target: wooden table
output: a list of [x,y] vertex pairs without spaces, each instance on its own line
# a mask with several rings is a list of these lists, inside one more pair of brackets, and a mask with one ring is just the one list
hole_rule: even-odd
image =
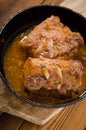
[[[73,105],[67,107],[58,115],[57,115],[51,120],[46,124],[42,126],[39,126],[32,123],[26,121],[20,118],[16,117],[13,116],[5,113],[1,114],[0,119],[0,130],[86,130],[86,99],[83,99],[83,100]],[[10,16],[15,14],[15,12],[20,10],[34,5],[43,4],[56,4],[56,5],[61,3],[63,1],[61,0],[8,0],[10,1],[4,0],[0,0],[0,28],[4,23]],[[66,0],[68,1],[70,7],[79,12],[80,11],[81,13],[80,8],[77,8],[76,10],[77,5],[75,8],[74,6],[72,7],[71,4],[71,0],[70,0]],[[86,6],[86,5],[86,0],[80,0],[84,2],[83,7]],[[86,10],[84,10],[85,13],[82,14],[86,16],[86,11]],[[75,6],[77,0],[72,0],[73,1],[75,2]],[[66,6],[66,3],[63,4]],[[82,9],[86,9],[86,8],[84,8]],[[70,1],[70,4],[69,2]]]

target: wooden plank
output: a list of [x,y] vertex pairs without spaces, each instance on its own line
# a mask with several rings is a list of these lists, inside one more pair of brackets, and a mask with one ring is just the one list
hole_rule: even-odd
[[21,125],[24,121],[24,120],[13,116],[8,114],[3,113],[0,117],[0,130],[19,130],[19,129]]
[[56,4],[54,5],[59,4],[63,1],[65,0],[46,0],[42,3],[45,4]]
[[[57,124],[61,120],[62,117],[64,118],[64,115],[68,115],[68,113],[70,113],[72,107],[73,108],[73,106],[69,106],[64,109],[61,113],[59,113],[59,115],[57,115],[51,120],[48,123],[42,126],[37,126],[37,125],[25,121],[22,125],[20,130],[23,130],[28,128],[28,129],[31,129],[32,128],[32,130],[38,130],[39,128],[40,130],[55,130],[54,127],[55,127],[55,125],[57,126]],[[69,110],[70,109],[70,110]],[[56,130],[57,130],[57,129]]]
[[9,0],[7,3],[7,0],[0,0],[0,28],[4,23],[5,22],[12,16],[17,12],[20,10],[27,8],[31,6],[37,5],[42,3],[44,1],[42,0],[34,0],[36,1],[32,0],[15,0],[17,1],[13,0],[15,1],[11,0]]
[[5,85],[0,77],[0,96],[3,92],[4,94],[5,89]]
[[[3,98],[0,98],[2,103],[1,104],[1,110],[4,106],[4,109],[2,109],[6,112],[11,114],[22,118],[28,121],[30,121],[37,124],[41,125],[47,122],[55,115],[60,112],[63,108],[59,109],[49,109],[34,107],[26,103],[25,103],[16,97],[11,94],[8,89],[7,89],[3,87],[1,96]],[[38,3],[40,4],[44,2],[42,0],[38,0],[35,2],[31,0],[30,0],[25,3],[23,3],[23,0],[19,1],[21,0],[18,0],[16,3],[15,1],[13,5],[13,1],[11,1],[10,6],[11,4],[10,11],[8,9],[4,11],[7,11],[6,16],[6,17],[10,15],[15,13],[16,11],[27,7],[33,5],[37,5]],[[3,86],[5,85],[3,83],[0,79],[1,89],[2,87]],[[17,6],[17,2],[21,3],[22,4],[18,4]]]
[[[70,130],[85,130],[86,124],[86,113],[85,111],[86,107],[85,103],[86,105],[86,99],[85,99],[81,101],[80,102],[75,104],[76,105],[72,105],[67,107],[58,115],[57,115],[51,120],[46,124],[42,126],[39,126],[29,122],[25,121],[21,123],[20,127],[18,127],[19,129],[20,130],[36,130],[40,129],[41,130],[68,130],[70,127]],[[15,127],[16,121],[20,120],[19,125],[21,121],[20,118],[12,117],[14,116],[9,117],[9,115],[6,115],[6,117],[4,113],[4,119],[2,115],[1,117],[3,118],[0,118],[0,122],[1,122],[0,128],[3,128],[3,130],[6,130],[6,128],[10,128],[7,130],[15,130],[14,128],[16,128],[16,129],[17,130],[17,126],[18,124]],[[5,123],[6,122],[4,127],[4,123],[2,121],[3,119]],[[7,117],[8,119],[5,118]]]
[[53,117],[63,109],[64,108],[54,109],[41,108],[33,106],[27,103],[22,101],[22,100],[19,99],[15,96],[5,87],[2,87],[5,85],[3,84],[1,80],[0,79],[0,84],[4,85],[3,86],[1,86],[4,90],[0,97],[1,105],[1,110],[2,110],[7,113],[14,115],[18,117],[20,117],[26,120],[39,125],[42,125],[46,123]]
[[[86,121],[86,114],[85,109],[86,109],[85,105],[86,103],[86,99],[85,99],[80,102],[72,106],[66,107],[63,111],[58,117],[58,115],[56,116],[49,122],[45,125],[41,127],[36,125],[34,125],[31,123],[25,122],[23,126],[23,123],[22,125],[19,129],[21,130],[29,128],[33,130],[37,130],[39,129],[46,130],[44,129],[55,130],[59,129],[62,130],[66,130],[70,128],[70,130],[75,129],[80,130],[84,129],[86,124],[85,125]],[[3,94],[4,97],[5,95],[7,100],[7,96],[10,100],[8,103],[7,107],[8,108],[4,110],[10,112],[8,111],[14,109],[16,108],[16,110],[15,110],[16,116],[18,116],[17,113],[18,115],[18,110],[19,108],[19,112],[21,109],[22,103],[24,107],[22,107],[23,111],[26,111],[27,114],[23,116],[26,116],[25,119],[27,118],[28,110],[30,109],[30,113],[33,112],[35,112],[35,110],[36,109],[32,110],[32,106],[30,106],[28,107],[27,103],[26,106],[23,101],[21,104],[19,100],[16,100],[18,108],[17,109],[15,103],[15,100],[13,100],[14,97],[17,98],[14,96],[13,98],[13,96],[10,92],[9,94],[6,90],[6,93]],[[73,0],[71,4],[72,5],[66,4],[68,3],[64,4],[66,3],[61,4],[61,6],[64,6],[72,8],[76,11],[80,10],[80,12],[84,14],[86,16],[85,6],[82,7],[84,7],[84,11],[81,7],[79,8],[77,7],[76,9],[77,3],[75,3],[72,7],[73,2],[79,1],[79,0],[77,1]],[[39,112],[40,112],[39,109],[40,108],[36,108],[37,111],[38,109],[38,112],[36,116],[35,117],[39,116],[40,118]],[[65,1],[69,3],[69,0]],[[14,10],[13,8],[13,12],[15,12]],[[11,107],[10,105],[12,105],[12,109]],[[13,128],[11,126],[11,129],[10,130]],[[81,4],[80,4],[81,6],[83,5]],[[28,109],[26,109],[27,106]],[[21,112],[19,113],[20,115],[21,113]],[[13,113],[12,113],[10,114],[15,114]],[[15,5],[17,5],[16,3]],[[7,14],[9,14],[8,12]],[[41,108],[40,110],[42,110]],[[50,113],[52,113],[51,111]],[[36,117],[35,119],[37,119]],[[42,119],[44,119],[43,117]],[[19,7],[20,9],[20,6]],[[81,119],[83,120],[80,120]]]
[[66,0],[59,5],[66,7],[67,7],[74,10],[75,11],[81,14],[86,17],[86,0]]
[[4,96],[2,96],[5,91],[5,85],[1,79],[0,80],[0,114],[3,113],[4,109],[4,108],[7,104],[8,101],[4,98],[2,97]]
[[86,126],[86,110],[85,112],[86,108],[86,104],[85,106],[86,102],[86,99],[82,100],[79,104],[78,102],[73,109],[70,114],[71,115],[67,117],[64,123],[63,125],[62,123],[62,127],[61,125],[60,130],[63,130],[65,128],[66,129],[70,128],[70,130],[76,130],[74,129],[79,130],[84,130]]
[[[66,107],[65,108],[59,115],[57,115],[51,120],[46,124],[42,126],[39,126],[26,121],[24,121],[24,122],[20,128],[20,130],[26,130],[27,128],[33,130],[39,130],[37,129],[44,130],[70,130],[68,129],[73,130],[85,130],[86,124],[86,113],[85,108],[86,110],[86,104],[85,106],[86,102],[86,99],[83,100],[79,102],[74,105],[73,105]],[[83,108],[84,106],[84,110]]]

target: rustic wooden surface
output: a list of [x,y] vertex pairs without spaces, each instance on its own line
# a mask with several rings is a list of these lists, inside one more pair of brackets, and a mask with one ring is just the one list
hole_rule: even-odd
[[[70,130],[85,130],[86,126],[86,110],[85,112],[86,106],[86,99],[85,99],[81,101],[80,102],[70,106],[66,107],[60,114],[61,115],[56,115],[53,119],[43,126],[39,126],[32,123],[26,121],[22,119],[12,116],[8,114],[4,113],[0,116],[0,130]],[[8,0],[0,0],[0,26],[2,26],[5,21],[12,15],[16,13],[15,12],[21,9],[23,9],[33,5],[41,4],[46,3],[58,4],[62,0],[18,0],[14,1],[12,0],[6,1]],[[74,9],[75,11],[82,12],[83,15],[86,16],[86,0],[66,0],[66,3],[60,4]],[[79,1],[79,8],[77,5],[77,1]],[[75,3],[72,7],[72,2],[76,2]],[[0,93],[3,93],[3,89],[2,91],[1,90]],[[84,8],[80,8],[80,6],[82,7]],[[1,101],[0,103],[1,105]],[[3,104],[3,101],[2,102]]]
[[67,7],[74,10],[75,11],[81,14],[85,17],[86,17],[86,0],[64,0],[64,2],[63,2],[59,5],[66,7]]
[[38,125],[43,125],[49,121],[53,117],[57,114],[58,114],[65,108],[57,108],[59,109],[53,108],[54,109],[43,108],[35,107],[19,99],[10,92],[0,78],[0,113],[1,113],[5,112],[16,116],[31,122]]

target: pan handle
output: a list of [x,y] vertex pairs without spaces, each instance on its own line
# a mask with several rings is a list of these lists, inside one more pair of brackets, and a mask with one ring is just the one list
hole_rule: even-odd
[[86,1],[84,0],[66,0],[59,5],[62,6],[72,9],[73,11],[74,9],[74,11],[79,13],[85,17],[86,17],[86,10],[85,12],[86,8]]

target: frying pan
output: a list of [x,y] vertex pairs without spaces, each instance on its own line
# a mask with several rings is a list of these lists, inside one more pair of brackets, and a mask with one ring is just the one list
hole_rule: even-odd
[[63,23],[68,26],[74,31],[76,31],[80,32],[84,39],[85,41],[86,39],[86,28],[85,30],[86,24],[86,18],[85,18],[79,14],[71,10],[64,7],[62,7],[54,5],[38,5],[24,10],[19,12],[14,16],[10,18],[2,28],[0,32],[0,76],[8,88],[14,95],[18,97],[22,100],[27,102],[33,105],[39,106],[42,107],[46,107],[50,108],[55,107],[61,107],[69,105],[81,100],[82,99],[86,96],[86,92],[83,92],[78,98],[71,101],[65,102],[67,103],[53,104],[55,105],[50,104],[46,104],[33,101],[21,95],[20,93],[16,92],[9,82],[6,78],[4,73],[3,64],[3,59],[4,55],[7,45],[8,44],[12,43],[12,39],[25,30],[31,27],[36,25],[48,17],[50,17],[52,15],[59,16],[62,22]]

